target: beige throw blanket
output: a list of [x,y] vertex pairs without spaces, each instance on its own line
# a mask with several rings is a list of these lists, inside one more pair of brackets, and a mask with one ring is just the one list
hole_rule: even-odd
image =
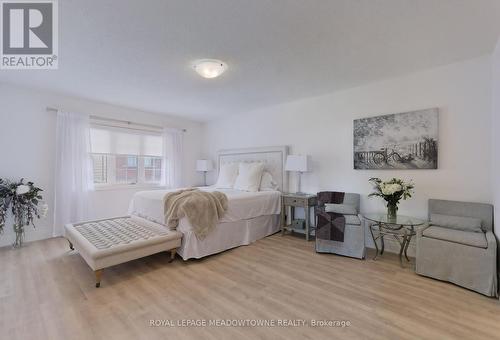
[[182,217],[186,217],[190,223],[196,236],[200,239],[204,239],[209,232],[214,229],[220,218],[222,218],[228,207],[228,200],[225,194],[217,191],[211,192],[201,191],[195,188],[191,188],[168,193],[163,198],[165,221],[167,226],[173,229],[177,228],[179,221]]

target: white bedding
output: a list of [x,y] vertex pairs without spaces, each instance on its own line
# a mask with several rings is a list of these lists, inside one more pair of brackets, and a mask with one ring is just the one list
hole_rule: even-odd
[[[281,210],[280,195],[280,191],[269,191],[247,192],[231,189],[216,189],[213,187],[200,187],[199,189],[207,191],[219,191],[225,193],[228,198],[228,209],[223,218],[218,222],[231,222],[249,219],[261,216],[279,214]],[[180,189],[175,189],[171,190],[154,190],[137,192],[133,197],[129,207],[129,214],[138,216],[161,224],[165,223],[163,202],[163,198],[167,192],[172,192]]]

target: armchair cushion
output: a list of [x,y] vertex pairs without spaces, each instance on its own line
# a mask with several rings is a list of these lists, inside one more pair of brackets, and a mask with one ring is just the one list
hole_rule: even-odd
[[454,216],[449,215],[437,214],[433,213],[430,217],[431,223],[433,225],[459,230],[465,231],[476,232],[483,232],[481,225],[481,218],[470,217]]
[[476,247],[485,249],[488,248],[488,243],[485,234],[482,232],[477,232],[465,231],[447,228],[436,226],[431,226],[422,231],[422,236],[424,237],[436,239],[449,242],[452,242],[468,246]]
[[325,203],[325,211],[339,214],[348,215],[357,215],[356,207],[353,205],[345,204],[341,204]]

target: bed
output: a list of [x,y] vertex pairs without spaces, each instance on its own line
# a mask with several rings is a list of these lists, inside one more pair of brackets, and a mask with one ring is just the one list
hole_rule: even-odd
[[[189,222],[186,218],[182,218],[177,229],[183,234],[181,246],[176,252],[184,259],[200,258],[242,245],[246,245],[279,231],[280,227],[281,199],[281,191],[287,187],[288,180],[284,165],[288,150],[287,146],[252,148],[224,150],[218,152],[217,161],[217,171],[224,163],[247,162],[259,162],[264,163],[264,170],[271,174],[276,184],[276,190],[248,192],[231,189],[217,189],[213,186],[202,187],[198,189],[209,191],[219,191],[225,193],[228,198],[228,209],[213,231],[209,233],[205,239],[199,240],[193,232]],[[129,214],[151,221],[164,224],[163,198],[167,192],[179,190],[173,189],[171,190],[153,190],[137,192],[131,200]]]

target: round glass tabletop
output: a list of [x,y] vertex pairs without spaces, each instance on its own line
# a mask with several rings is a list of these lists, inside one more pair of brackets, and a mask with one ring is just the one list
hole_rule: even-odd
[[405,226],[418,226],[426,223],[426,221],[412,217],[402,215],[398,215],[394,218],[389,218],[387,214],[381,213],[377,213],[373,214],[366,214],[362,216],[371,221],[379,223],[398,225]]

